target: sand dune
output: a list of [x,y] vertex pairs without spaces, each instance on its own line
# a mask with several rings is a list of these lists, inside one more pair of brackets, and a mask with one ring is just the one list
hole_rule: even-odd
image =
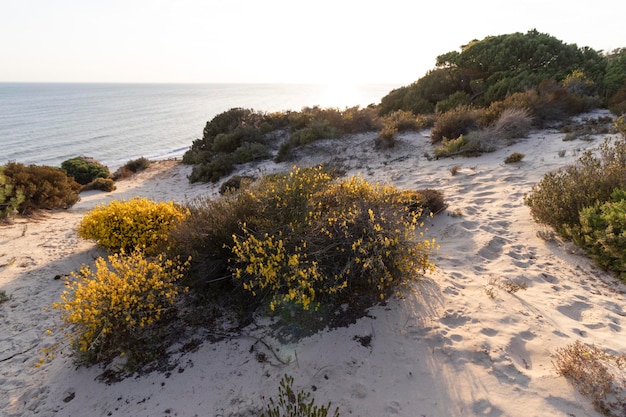
[[[323,331],[294,343],[281,343],[262,322],[245,330],[245,335],[215,343],[204,342],[196,351],[177,355],[177,367],[170,372],[133,377],[109,385],[97,379],[101,371],[98,367],[74,369],[70,352],[61,336],[45,333],[60,322],[55,312],[48,309],[63,290],[63,279],[55,279],[104,254],[101,250],[76,236],[75,227],[83,214],[98,203],[140,195],[157,200],[184,201],[203,194],[217,195],[216,185],[188,185],[189,168],[174,162],[161,162],[128,180],[121,181],[114,193],[88,192],[71,210],[54,212],[0,227],[0,289],[12,297],[0,307],[0,415],[12,416],[256,416],[267,398],[276,394],[279,379],[287,372],[295,378],[294,387],[311,390],[319,404],[331,401],[343,416],[599,416],[588,399],[581,396],[563,377],[558,377],[552,363],[555,349],[578,340],[620,353],[626,351],[626,286],[598,269],[572,245],[551,237],[550,231],[534,223],[522,198],[546,172],[573,162],[583,150],[596,149],[606,135],[593,137],[592,141],[562,141],[564,134],[541,130],[505,149],[475,158],[429,160],[424,153],[433,151],[425,132],[401,134],[395,149],[374,151],[372,135],[355,135],[339,142],[320,141],[299,153],[298,165],[311,165],[327,161],[344,164],[348,175],[360,174],[369,181],[390,182],[402,189],[434,188],[444,192],[449,209],[428,221],[428,235],[436,238],[441,247],[434,255],[436,270],[415,286],[415,292],[371,309],[368,315],[349,327]],[[294,163],[265,163],[242,167],[239,173],[256,175],[288,169]],[[60,344],[57,358],[36,369],[42,347]],[[526,155],[521,163],[504,164],[505,157],[515,151]],[[267,350],[258,337],[273,349],[261,363],[254,352]],[[459,165],[455,176],[449,170]]]

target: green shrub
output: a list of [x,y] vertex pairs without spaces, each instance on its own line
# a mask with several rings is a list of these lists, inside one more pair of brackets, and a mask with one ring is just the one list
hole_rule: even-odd
[[626,189],[626,140],[617,140],[612,144],[607,139],[600,147],[599,155],[595,156],[589,151],[584,153],[579,159],[577,163],[547,174],[536,184],[525,198],[525,203],[529,206],[534,220],[540,223],[550,225],[563,237],[571,237],[573,232],[580,227],[580,219],[579,214],[584,208],[593,206],[597,201],[602,203],[608,201],[613,191],[617,188]]
[[183,163],[195,165],[190,178],[191,182],[206,181],[215,182],[234,171],[234,165],[261,159],[265,159],[271,156],[269,145],[277,138],[269,133],[279,130],[289,130],[290,137],[280,145],[275,161],[280,162],[289,158],[293,149],[321,139],[334,139],[344,134],[378,130],[381,126],[374,106],[362,109],[357,106],[340,111],[334,108],[322,108],[316,106],[303,108],[301,112],[290,112],[266,114],[246,109],[235,108],[218,115],[205,126],[203,138],[195,141],[183,157]]
[[438,116],[431,131],[431,140],[432,144],[440,142],[445,138],[455,139],[479,128],[480,111],[467,106],[460,106]]
[[381,126],[374,108],[369,108],[362,109],[358,107],[347,108],[342,111],[332,108],[323,109],[317,106],[304,108],[300,112],[289,113],[289,122],[291,134],[288,140],[282,143],[275,160],[281,162],[288,159],[293,149],[321,139],[335,139],[345,134],[372,131],[378,130]]
[[471,98],[469,94],[465,92],[461,91],[457,91],[449,96],[445,99],[440,101],[436,103],[435,109],[437,113],[444,113],[453,109],[460,106],[467,106],[471,104]]
[[166,245],[169,231],[188,215],[188,211],[172,202],[155,202],[139,196],[127,201],[112,201],[107,205],[98,205],[84,216],[78,226],[78,233],[81,238],[94,240],[101,246],[115,252],[123,251],[128,252],[138,248],[144,248],[148,254],[155,254]]
[[331,139],[336,138],[338,134],[336,130],[330,126],[327,122],[320,122],[315,125],[306,127],[292,133],[291,137],[287,141],[282,143],[280,147],[276,158],[276,162],[284,162],[290,155],[291,150],[294,148],[306,145],[315,141],[323,139]]
[[5,219],[11,216],[18,211],[18,209],[24,201],[25,197],[22,191],[14,186],[9,178],[4,175],[2,167],[0,167],[0,219]]
[[520,162],[525,156],[525,154],[517,152],[514,152],[505,158],[505,164],[508,164]]
[[[280,381],[278,391],[278,399],[276,400],[271,396],[267,405],[267,412],[262,412],[261,417],[327,417],[331,408],[330,402],[325,406],[316,406],[314,399],[311,399],[311,393],[307,391],[294,392],[292,387],[293,383],[293,377],[285,374]],[[332,415],[332,417],[339,417],[339,411],[337,407]]]
[[292,131],[295,131],[307,127],[313,119],[313,115],[309,112],[303,111],[301,112],[293,112],[289,113],[288,117],[289,125]]
[[326,120],[313,120],[310,125],[295,131],[291,135],[288,141],[282,144],[281,147],[287,146],[292,148],[305,145],[321,139],[333,139],[339,136],[339,131]]
[[280,145],[276,156],[273,160],[278,163],[283,161],[287,161],[290,158],[292,150],[294,149],[294,144],[289,141],[285,141]]
[[268,146],[260,143],[245,142],[240,146],[233,152],[233,156],[234,162],[240,164],[249,162],[257,160],[268,159],[271,155]]
[[82,187],[81,191],[98,190],[107,192],[111,192],[116,189],[115,182],[112,178],[96,178],[90,183]]
[[469,143],[466,136],[462,135],[455,139],[450,139],[444,138],[440,146],[436,148],[434,152],[434,156],[438,158],[441,157],[455,155],[463,153],[464,149]]
[[232,155],[226,154],[219,154],[210,162],[203,164],[193,166],[192,172],[189,177],[189,181],[192,183],[199,182],[216,182],[220,179],[232,173],[235,168],[235,163]]
[[580,213],[580,232],[573,236],[576,243],[580,246],[587,249],[591,256],[602,268],[617,273],[622,279],[626,281],[626,191],[618,189],[612,193],[610,201],[602,203],[598,202],[590,207],[583,208]]
[[20,190],[23,194],[24,198],[18,208],[18,212],[22,214],[26,214],[38,209],[47,209],[66,208],[70,207],[79,201],[79,194],[81,187],[73,178],[68,177],[62,169],[53,167],[32,165],[26,166],[20,163],[10,162],[4,167],[3,172],[10,181],[15,190]]
[[82,185],[85,185],[91,182],[97,178],[109,178],[110,173],[108,168],[92,158],[80,156],[66,160],[67,161],[62,162],[61,167],[69,177],[73,177],[75,181]]
[[203,133],[203,138],[194,141],[191,147],[183,156],[183,163],[196,165],[190,178],[191,182],[204,181],[210,181],[215,182],[227,175],[234,169],[234,164],[270,156],[264,146],[269,139],[267,135],[273,131],[286,128],[289,122],[290,113],[274,113],[268,114],[254,111],[250,109],[233,108],[216,116],[206,124]]
[[613,114],[620,115],[626,114],[626,83],[622,87],[611,96],[608,101],[608,108]]
[[160,256],[154,259],[146,258],[142,252],[134,251],[129,254],[115,254],[108,257],[108,262],[102,258],[95,259],[95,271],[84,265],[79,272],[70,274],[72,279],[65,283],[67,289],[61,296],[61,301],[53,304],[54,308],[60,310],[72,346],[77,352],[80,359],[87,363],[106,362],[119,355],[127,355],[128,360],[143,362],[151,359],[150,350],[164,329],[162,323],[164,318],[171,315],[179,289],[174,283],[183,276],[187,265],[176,260],[168,260]]

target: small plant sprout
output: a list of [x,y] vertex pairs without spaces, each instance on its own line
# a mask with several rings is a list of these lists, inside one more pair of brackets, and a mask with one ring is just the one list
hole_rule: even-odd
[[293,387],[293,377],[285,374],[281,380],[278,390],[279,392],[277,400],[271,397],[267,406],[267,412],[262,412],[261,417],[339,417],[339,411],[337,406],[333,414],[329,414],[331,407],[331,402],[324,406],[319,406],[315,405],[315,400],[311,398],[311,393],[307,391],[294,392]]

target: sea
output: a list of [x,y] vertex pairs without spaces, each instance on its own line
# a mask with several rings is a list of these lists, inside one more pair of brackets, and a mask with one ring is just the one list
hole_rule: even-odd
[[378,104],[384,96],[401,85],[388,84],[336,85],[312,84],[114,84],[92,83],[0,83],[0,166],[12,160],[24,164],[59,166],[63,161],[78,156],[93,157],[113,170],[134,158],[145,157],[152,160],[180,158],[196,139],[201,138],[204,127],[213,117],[234,107],[247,108],[262,112],[299,111],[306,107],[316,106],[343,109],[356,106],[365,107],[371,104]]

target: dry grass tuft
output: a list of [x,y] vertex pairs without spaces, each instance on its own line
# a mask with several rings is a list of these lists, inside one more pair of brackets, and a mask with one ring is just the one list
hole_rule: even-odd
[[495,277],[491,277],[488,284],[484,289],[486,293],[490,298],[494,299],[497,297],[498,293],[497,289],[501,289],[505,291],[510,294],[512,294],[518,291],[527,289],[527,286],[525,282],[515,282],[511,280],[507,279],[502,279]]
[[596,347],[578,341],[556,350],[554,365],[559,375],[565,376],[578,389],[580,393],[590,398],[596,410],[607,416],[614,417],[622,417],[626,415],[626,355],[612,355]]
[[528,110],[523,108],[516,108],[512,107],[504,110],[493,124],[491,127],[495,135],[503,139],[512,139],[521,138],[527,136],[532,127],[533,119]]
[[525,154],[517,152],[514,152],[507,157],[504,162],[507,164],[516,163],[522,161],[522,160],[525,156]]

